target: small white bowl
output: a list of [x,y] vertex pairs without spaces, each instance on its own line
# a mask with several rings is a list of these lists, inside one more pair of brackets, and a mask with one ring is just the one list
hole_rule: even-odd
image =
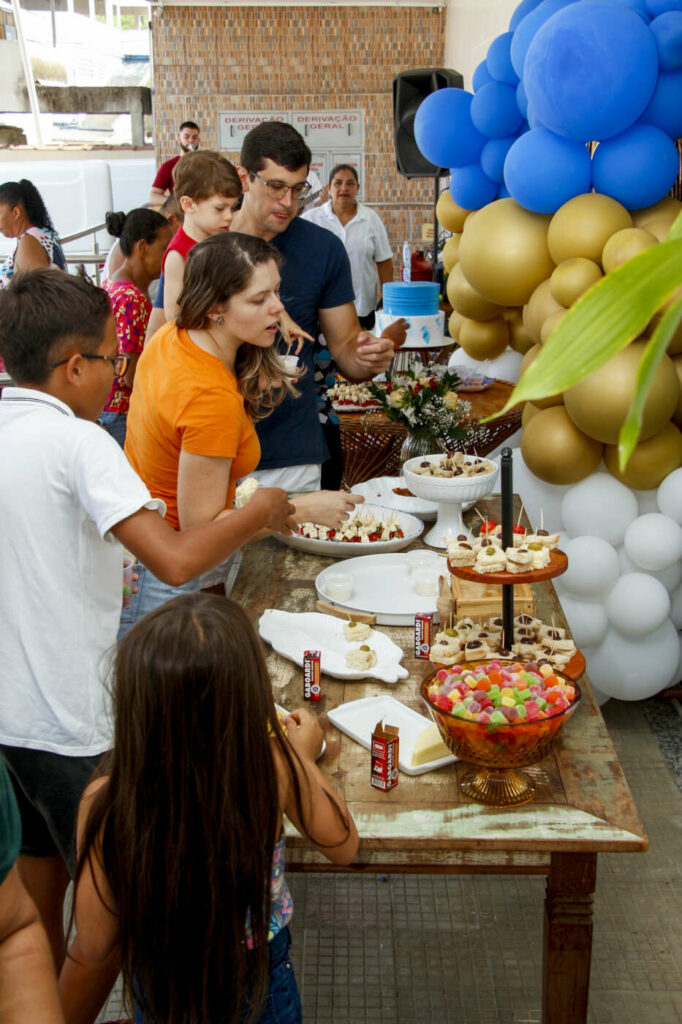
[[354,586],[354,582],[352,576],[340,573],[331,575],[325,580],[325,588],[329,598],[334,601],[344,602],[349,600],[353,594]]
[[431,569],[415,569],[412,574],[412,583],[415,590],[420,596],[429,597],[438,595],[438,589],[439,573]]

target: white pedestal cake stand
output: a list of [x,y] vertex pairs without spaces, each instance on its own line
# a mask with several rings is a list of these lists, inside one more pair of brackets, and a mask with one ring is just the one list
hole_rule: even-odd
[[[407,461],[402,468],[407,488],[415,495],[438,503],[438,514],[435,524],[424,537],[424,542],[433,547],[444,548],[461,533],[465,533],[462,517],[462,505],[479,499],[491,491],[496,483],[499,471],[498,465],[489,460],[491,472],[477,476],[443,477],[424,476],[413,471],[424,461],[440,463],[444,456],[440,454],[415,457]],[[477,456],[463,456],[466,462],[476,462]]]

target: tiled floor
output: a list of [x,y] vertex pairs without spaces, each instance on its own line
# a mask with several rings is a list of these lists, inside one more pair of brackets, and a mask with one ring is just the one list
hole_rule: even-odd
[[[291,877],[295,906],[293,925],[294,954],[307,1024],[529,1024],[540,1021],[540,964],[544,878],[529,876],[341,876],[299,875]],[[679,1024],[682,1019],[682,790],[676,783],[672,765],[682,788],[682,723],[671,702],[626,703],[612,700],[602,710],[650,838],[650,850],[644,855],[603,855],[599,857],[589,1024]],[[119,997],[113,996],[102,1021],[122,1016]],[[649,723],[661,738],[660,747]]]

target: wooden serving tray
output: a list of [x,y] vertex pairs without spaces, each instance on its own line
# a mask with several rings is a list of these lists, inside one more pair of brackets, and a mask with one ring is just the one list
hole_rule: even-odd
[[541,569],[523,573],[517,573],[505,571],[499,572],[480,573],[472,566],[454,567],[448,562],[448,567],[453,576],[468,581],[493,585],[511,584],[516,586],[525,583],[529,584],[550,579],[563,574],[568,568],[568,559],[564,552],[554,548],[550,553],[550,561],[548,565]]
[[[451,575],[451,590],[455,603],[454,617],[458,619],[469,617],[475,619],[502,616],[502,591],[498,585],[489,584],[485,574],[479,577],[480,582],[473,582]],[[535,600],[530,586],[526,583],[521,583],[514,590],[514,604],[515,614],[527,613],[533,615],[535,611]]]

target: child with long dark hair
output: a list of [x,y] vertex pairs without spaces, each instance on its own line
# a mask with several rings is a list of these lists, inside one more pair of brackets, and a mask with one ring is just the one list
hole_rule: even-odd
[[63,270],[67,268],[59,237],[41,196],[32,182],[26,179],[15,182],[6,182],[0,185],[0,232],[7,237],[17,239],[17,245],[12,255],[8,256],[0,266],[0,288],[7,286],[15,273],[45,267]]
[[283,814],[332,862],[346,865],[356,853],[359,838],[349,812],[314,763],[323,739],[315,718],[301,709],[280,724],[260,643],[244,611],[230,599],[188,593],[149,613],[118,645],[114,674],[115,743],[102,774],[85,792],[79,819],[80,854],[75,896],[76,939],[61,975],[61,986],[67,1024],[93,1022],[99,1007],[91,1000],[99,964],[108,964],[118,950],[126,993],[135,1000],[138,1024],[226,1024],[276,1020],[286,1024],[301,1022],[300,1002],[288,953],[291,898],[283,874]]

